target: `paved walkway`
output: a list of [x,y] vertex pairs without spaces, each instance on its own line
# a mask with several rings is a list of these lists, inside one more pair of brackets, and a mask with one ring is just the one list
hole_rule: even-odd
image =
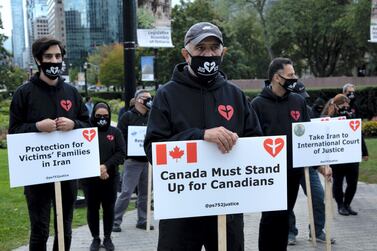
[[[336,238],[336,243],[331,250],[338,251],[377,251],[377,185],[371,185],[359,183],[358,190],[352,204],[353,208],[359,212],[359,216],[341,216],[335,213],[331,229],[333,234],[331,236]],[[126,213],[122,226],[122,233],[113,233],[113,241],[117,250],[122,251],[151,251],[156,250],[158,235],[158,230],[148,232],[141,230],[135,228],[136,220],[136,210]],[[299,232],[296,246],[289,246],[288,251],[302,251],[325,250],[325,244],[318,243],[315,249],[307,239],[308,235],[306,202],[306,198],[300,189],[299,196],[295,210]],[[245,245],[247,251],[256,251],[257,247],[258,229],[260,214],[245,214]],[[91,237],[87,226],[83,226],[73,230],[72,251],[87,251],[91,242]],[[28,250],[27,245],[16,249],[18,251],[24,251]],[[48,244],[51,251],[52,238],[50,238]],[[154,220],[153,225],[158,229],[158,222]]]

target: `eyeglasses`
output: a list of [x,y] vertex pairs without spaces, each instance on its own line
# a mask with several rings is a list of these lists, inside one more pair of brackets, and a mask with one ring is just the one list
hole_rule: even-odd
[[43,54],[43,57],[46,59],[52,59],[54,56],[56,59],[60,59],[62,58],[62,54],[60,53],[54,53],[56,54],[50,53],[47,53]]

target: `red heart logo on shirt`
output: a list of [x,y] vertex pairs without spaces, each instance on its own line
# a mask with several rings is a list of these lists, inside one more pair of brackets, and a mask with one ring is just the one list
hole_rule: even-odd
[[291,117],[296,121],[298,121],[298,120],[300,117],[300,113],[301,112],[292,110],[290,113]]
[[61,100],[60,103],[61,107],[65,110],[68,111],[70,110],[72,106],[72,102],[69,100]]
[[91,142],[94,138],[96,135],[96,131],[94,129],[86,130],[88,129],[84,130],[83,131],[82,133],[84,138],[89,142]]
[[359,128],[360,124],[360,121],[358,120],[353,120],[349,122],[349,125],[353,131],[355,131]]
[[232,118],[234,111],[233,107],[230,105],[219,105],[218,107],[218,111],[222,117],[223,117],[227,120],[229,121]]
[[110,134],[108,136],[107,134],[107,138],[109,141],[113,141],[114,140],[114,136]]
[[284,146],[284,140],[281,138],[277,138],[274,140],[269,138],[269,139],[264,140],[264,142],[263,144],[266,151],[273,157],[277,156],[283,148]]

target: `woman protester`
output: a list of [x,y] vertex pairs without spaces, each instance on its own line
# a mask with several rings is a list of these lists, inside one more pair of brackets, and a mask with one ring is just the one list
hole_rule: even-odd
[[[350,205],[353,199],[357,189],[357,185],[359,173],[359,163],[358,162],[354,163],[348,163],[333,165],[331,165],[333,173],[333,195],[338,207],[338,213],[343,216],[356,215],[359,213],[352,209]],[[344,116],[348,119],[352,119],[356,117],[352,112],[350,108],[350,99],[346,96],[342,94],[337,94],[334,98],[329,100],[323,110],[322,115],[323,116],[335,117]],[[363,160],[368,160],[368,152],[365,143],[364,139],[362,137],[362,154]],[[345,190],[343,193],[343,181],[345,177],[347,185]]]
[[125,155],[124,150],[125,145],[123,137],[119,129],[110,125],[111,119],[111,113],[109,105],[103,102],[101,102],[94,105],[92,115],[90,121],[92,126],[98,128],[100,159],[100,176],[90,178],[83,180],[84,191],[87,204],[87,220],[93,239],[90,248],[91,251],[98,251],[101,245],[100,234],[100,207],[102,204],[103,216],[103,228],[104,234],[103,245],[107,251],[115,250],[111,239],[111,235],[114,218],[114,207],[116,199],[119,180],[118,166],[124,162]]

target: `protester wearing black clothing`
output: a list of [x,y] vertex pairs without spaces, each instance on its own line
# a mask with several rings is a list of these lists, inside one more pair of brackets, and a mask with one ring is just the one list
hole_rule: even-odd
[[117,128],[110,126],[111,116],[110,108],[106,103],[102,102],[94,106],[92,115],[90,120],[92,127],[98,127],[98,132],[100,159],[100,177],[94,177],[83,180],[85,197],[87,204],[87,220],[93,239],[90,249],[92,251],[97,251],[100,247],[100,215],[99,217],[100,206],[102,206],[103,212],[103,219],[104,239],[103,244],[106,250],[110,251],[114,250],[114,246],[111,240],[111,234],[114,218],[114,208],[119,180],[118,165],[123,163],[125,155],[124,150],[125,144],[121,133]]
[[295,122],[305,122],[310,120],[305,100],[298,94],[291,92],[296,84],[297,80],[292,63],[289,59],[283,58],[276,58],[270,64],[268,72],[269,79],[261,93],[251,103],[259,119],[264,135],[287,135],[287,186],[288,210],[268,212],[262,212],[259,231],[259,250],[264,251],[279,251],[286,250],[288,239],[289,217],[289,210],[293,210],[296,200],[301,179],[303,172],[302,168],[293,168],[292,163],[292,145],[291,124]]
[[[132,195],[136,187],[138,192],[137,203],[137,220],[136,227],[140,229],[146,229],[147,213],[148,173],[148,161],[146,156],[129,156],[127,147],[128,137],[128,126],[146,126],[148,121],[149,111],[151,104],[151,95],[146,89],[142,89],[135,92],[134,103],[134,107],[123,114],[117,126],[121,131],[126,143],[126,151],[127,155],[123,170],[121,191],[115,203],[115,214],[113,230],[115,232],[120,232],[121,228],[120,226],[123,220],[123,216],[127,209]],[[150,226],[150,230],[154,230],[154,226]]]
[[[61,42],[51,37],[42,37],[34,42],[32,48],[33,55],[40,71],[34,75],[27,83],[19,87],[14,94],[10,108],[9,130],[9,134],[33,132],[40,132],[67,131],[78,128],[87,127],[89,124],[89,116],[81,97],[75,88],[65,83],[63,79],[60,77],[63,57],[65,52]],[[31,228],[29,247],[30,250],[42,251],[46,249],[46,244],[49,234],[49,228],[51,204],[53,204],[55,215],[55,195],[53,183],[46,183],[37,185],[25,186],[24,190],[27,202]],[[71,227],[74,205],[76,199],[77,189],[77,180],[61,182],[65,249],[69,251],[71,242]],[[57,240],[56,219],[55,217],[55,237],[53,250],[57,250],[58,246]]]
[[[338,213],[345,216],[352,215],[356,215],[359,213],[352,209],[350,205],[356,192],[359,172],[359,163],[345,163],[343,164],[331,165],[333,172],[333,195],[338,207]],[[332,99],[327,103],[323,111],[322,116],[331,116],[329,117],[345,116],[349,119],[356,118],[350,106],[350,99],[346,96],[342,94],[338,94]],[[363,136],[362,138],[362,157],[364,161],[368,161],[368,152]],[[345,192],[343,192],[343,182],[345,178],[347,183]]]
[[[144,145],[149,161],[152,162],[152,151],[151,146],[152,142],[192,140],[203,140],[214,143],[223,154],[229,152],[236,143],[238,137],[257,136],[261,135],[259,123],[254,111],[250,107],[243,92],[228,81],[223,73],[218,70],[226,50],[223,46],[222,34],[216,25],[204,22],[193,25],[185,35],[185,47],[181,51],[186,63],[179,64],[175,67],[171,81],[159,88],[153,102],[147,129]],[[176,219],[160,220],[159,227],[158,251],[168,250],[181,251],[185,250],[196,251],[201,251],[203,245],[207,251],[218,250],[217,241],[217,216],[196,217]],[[227,250],[236,251],[244,250],[243,217],[242,213],[241,214],[227,215]]]

